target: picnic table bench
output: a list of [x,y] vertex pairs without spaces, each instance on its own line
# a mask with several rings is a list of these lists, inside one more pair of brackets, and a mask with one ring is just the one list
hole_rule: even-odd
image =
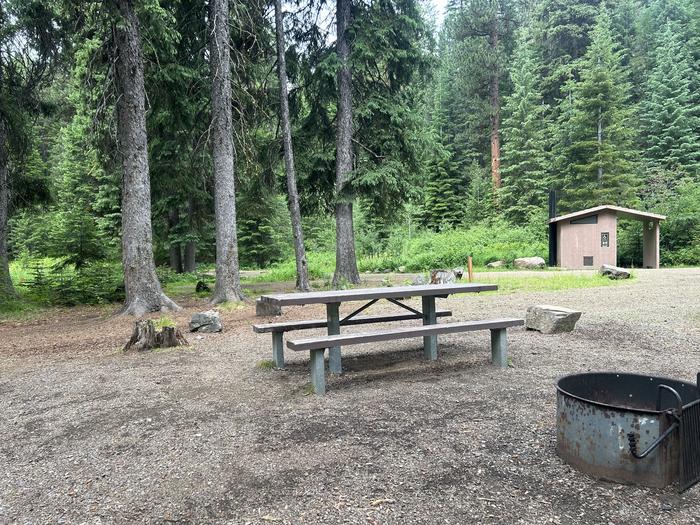
[[[453,284],[388,287],[263,295],[259,300],[279,306],[318,304],[326,304],[326,319],[287,322],[254,325],[253,330],[258,333],[273,333],[273,360],[278,368],[284,367],[284,355],[283,334],[288,331],[327,327],[327,336],[287,341],[288,348],[293,351],[309,351],[311,360],[311,379],[316,393],[325,394],[325,371],[324,350],[329,349],[329,369],[331,373],[342,374],[341,347],[358,344],[416,337],[423,337],[424,356],[429,360],[437,360],[437,335],[487,329],[491,331],[492,360],[495,365],[503,367],[507,365],[507,351],[506,328],[524,324],[523,319],[503,319],[437,324],[437,318],[452,315],[449,310],[435,310],[435,299],[459,293],[471,293],[496,290],[498,286],[490,284]],[[421,318],[424,326],[412,327],[403,327],[387,330],[354,334],[340,334],[340,326],[402,321]],[[380,300],[385,300],[404,309],[409,313],[384,315],[362,316],[357,315]],[[368,301],[341,319],[339,310],[341,302]],[[422,312],[401,301],[410,297],[421,297]]]

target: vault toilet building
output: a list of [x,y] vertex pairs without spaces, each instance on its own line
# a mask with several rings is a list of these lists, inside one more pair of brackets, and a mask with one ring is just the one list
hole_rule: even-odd
[[[617,266],[617,226],[618,216],[643,221],[643,268],[659,268],[659,223],[666,216],[612,205],[603,205],[556,217],[550,218],[550,250],[556,254],[556,265],[570,269],[591,268],[598,268],[604,264]],[[550,254],[550,266],[553,261]],[[551,246],[555,243],[556,247]]]

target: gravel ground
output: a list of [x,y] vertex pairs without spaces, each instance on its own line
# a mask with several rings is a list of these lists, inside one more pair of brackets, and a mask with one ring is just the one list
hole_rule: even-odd
[[[440,358],[435,364],[422,361],[419,340],[389,342],[382,347],[358,346],[344,352],[345,375],[330,378],[326,397],[308,395],[308,358],[291,354],[287,371],[268,370],[256,365],[270,357],[270,334],[252,334],[253,307],[224,312],[225,333],[190,338],[192,348],[127,355],[118,350],[128,338],[131,319],[107,317],[95,308],[60,311],[41,321],[0,323],[0,523],[439,523],[683,524],[700,522],[700,486],[680,495],[672,488],[660,490],[618,485],[592,479],[563,464],[555,454],[555,379],[564,374],[589,370],[638,371],[693,381],[700,368],[700,269],[638,271],[636,281],[611,287],[552,292],[456,296],[438,303],[453,310],[455,320],[524,315],[527,305],[546,302],[585,311],[574,333],[549,336],[517,329],[508,331],[513,367],[501,372],[489,366],[488,333],[459,334],[440,338]],[[321,307],[287,309],[285,319],[324,315]],[[198,304],[193,303],[176,320],[183,322]]]

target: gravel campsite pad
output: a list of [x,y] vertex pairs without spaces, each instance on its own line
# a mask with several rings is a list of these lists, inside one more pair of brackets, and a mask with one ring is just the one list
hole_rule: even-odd
[[[659,490],[600,482],[570,468],[555,455],[555,379],[565,374],[594,369],[650,373],[694,382],[700,367],[700,269],[636,271],[636,279],[614,286],[531,293],[464,295],[438,301],[438,306],[452,309],[455,321],[524,315],[528,305],[546,303],[584,311],[574,333],[545,335],[519,328],[508,330],[512,367],[503,371],[490,367],[489,331],[441,336],[438,362],[422,361],[419,339],[348,348],[344,353],[345,375],[329,378],[327,396],[308,395],[308,356],[288,354],[289,367],[282,372],[264,366],[271,357],[269,334],[253,334],[254,306],[222,310],[223,334],[186,334],[192,347],[144,353],[122,353],[120,349],[128,339],[134,320],[87,308],[53,312],[42,320],[0,323],[0,523],[388,523],[677,524],[700,523],[700,486],[678,495],[675,487]],[[323,307],[286,308],[284,319],[324,317]],[[182,328],[203,302],[173,316]],[[388,311],[390,307],[375,305],[370,312]]]

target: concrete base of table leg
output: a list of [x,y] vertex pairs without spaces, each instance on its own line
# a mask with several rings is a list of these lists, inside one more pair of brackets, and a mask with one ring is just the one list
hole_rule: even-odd
[[507,342],[506,329],[490,329],[491,335],[492,365],[502,368],[506,368],[508,366],[507,359]]
[[315,394],[322,395],[326,393],[325,373],[325,368],[324,349],[310,350],[311,370],[311,380]]
[[283,332],[273,332],[272,335],[273,361],[276,368],[281,369],[285,368],[284,355]]

